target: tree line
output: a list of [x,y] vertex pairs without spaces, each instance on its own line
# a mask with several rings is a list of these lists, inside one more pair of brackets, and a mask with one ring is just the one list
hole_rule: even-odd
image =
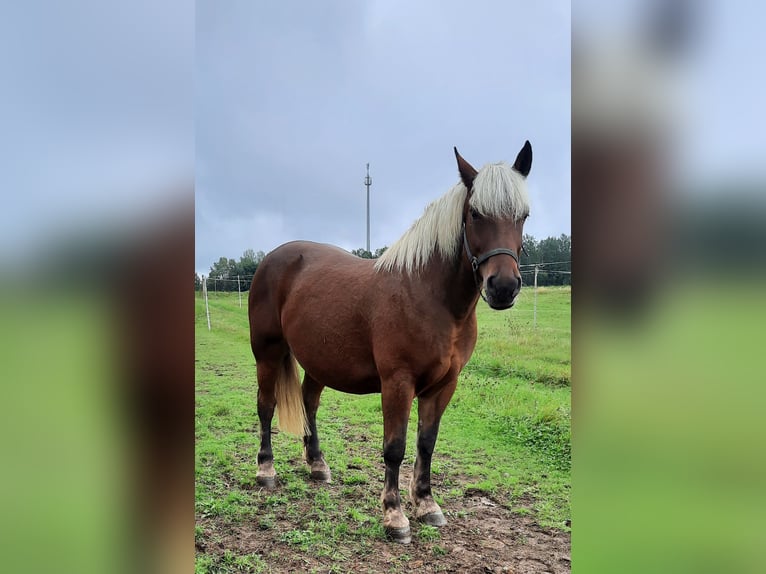
[[[524,249],[520,258],[521,266],[539,264],[537,284],[541,286],[571,285],[571,236],[562,234],[557,237],[549,237],[538,241],[530,235],[524,233],[523,240]],[[526,285],[531,285],[534,277],[534,267],[522,267],[522,279]]]
[[[208,275],[208,291],[238,291],[237,278],[241,279],[239,287],[244,291],[249,289],[250,282],[261,261],[265,258],[266,254],[262,251],[256,252],[252,249],[246,249],[238,260],[222,257],[210,267]],[[202,290],[202,279],[195,271],[195,291]]]
[[[563,234],[557,237],[549,237],[539,241],[530,235],[524,233],[523,240],[524,249],[520,258],[524,283],[530,286],[533,280],[533,268],[526,265],[540,264],[537,282],[540,286],[553,285],[571,285],[571,236]],[[238,260],[222,257],[210,267],[207,283],[208,291],[236,291],[240,288],[243,292],[249,289],[251,279],[266,254],[262,251],[247,249]],[[362,248],[351,250],[352,255],[367,259],[376,259],[386,251],[387,247],[381,247],[372,252]],[[195,271],[195,290],[202,290],[202,279]],[[240,280],[239,288],[237,282],[238,276]]]

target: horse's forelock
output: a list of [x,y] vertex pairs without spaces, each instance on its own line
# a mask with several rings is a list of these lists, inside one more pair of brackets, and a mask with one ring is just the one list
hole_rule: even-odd
[[505,162],[486,165],[480,169],[473,183],[473,192],[469,202],[472,208],[489,217],[510,217],[518,219],[528,216],[530,208],[526,186],[526,179],[518,172]]

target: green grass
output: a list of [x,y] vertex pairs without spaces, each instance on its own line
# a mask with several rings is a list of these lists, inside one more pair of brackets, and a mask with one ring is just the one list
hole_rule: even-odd
[[[342,563],[351,556],[371,551],[371,543],[384,537],[379,499],[383,476],[382,443],[383,426],[379,395],[356,396],[325,389],[318,415],[318,433],[334,478],[332,488],[311,485],[302,456],[302,440],[280,433],[274,436],[275,465],[281,486],[270,493],[255,487],[258,427],[254,360],[250,351],[246,301],[240,309],[237,294],[209,294],[212,331],[208,332],[203,299],[196,300],[196,510],[198,518],[219,525],[251,524],[253,529],[275,531],[274,540]],[[533,290],[525,289],[513,310],[495,313],[481,301],[478,309],[479,335],[474,355],[461,375],[457,390],[443,417],[432,468],[435,496],[450,520],[452,506],[470,489],[486,492],[497,502],[519,514],[531,513],[542,526],[568,530],[570,477],[570,288],[540,288],[537,299],[537,327],[533,326]],[[198,551],[197,572],[238,571],[236,563],[222,564],[223,558]],[[444,552],[436,529],[413,527],[413,538],[429,544],[434,555]],[[417,408],[413,407],[404,466],[413,466]]]
[[252,554],[237,555],[233,552],[226,550],[222,556],[202,555],[198,556],[195,567],[195,574],[212,574],[236,572],[257,574],[268,571],[267,563],[260,555],[251,553]]

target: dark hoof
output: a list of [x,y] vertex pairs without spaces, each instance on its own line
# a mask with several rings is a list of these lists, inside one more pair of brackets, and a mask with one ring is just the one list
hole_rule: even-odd
[[418,520],[424,524],[436,527],[440,527],[446,525],[447,523],[443,513],[441,511],[422,515]]
[[311,471],[310,476],[311,480],[327,483],[331,483],[331,474],[329,471],[319,470]]
[[386,537],[390,540],[397,543],[405,544],[409,544],[411,541],[411,531],[409,527],[396,528],[392,527],[386,527],[385,529]]
[[256,479],[258,486],[268,489],[274,489],[276,486],[276,478],[273,476],[257,476]]

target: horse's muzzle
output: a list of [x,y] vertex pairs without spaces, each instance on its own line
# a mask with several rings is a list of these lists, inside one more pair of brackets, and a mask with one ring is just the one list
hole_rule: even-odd
[[512,307],[519,292],[521,287],[521,278],[510,276],[503,277],[494,275],[487,278],[485,289],[488,303],[490,307],[496,310],[503,310]]

